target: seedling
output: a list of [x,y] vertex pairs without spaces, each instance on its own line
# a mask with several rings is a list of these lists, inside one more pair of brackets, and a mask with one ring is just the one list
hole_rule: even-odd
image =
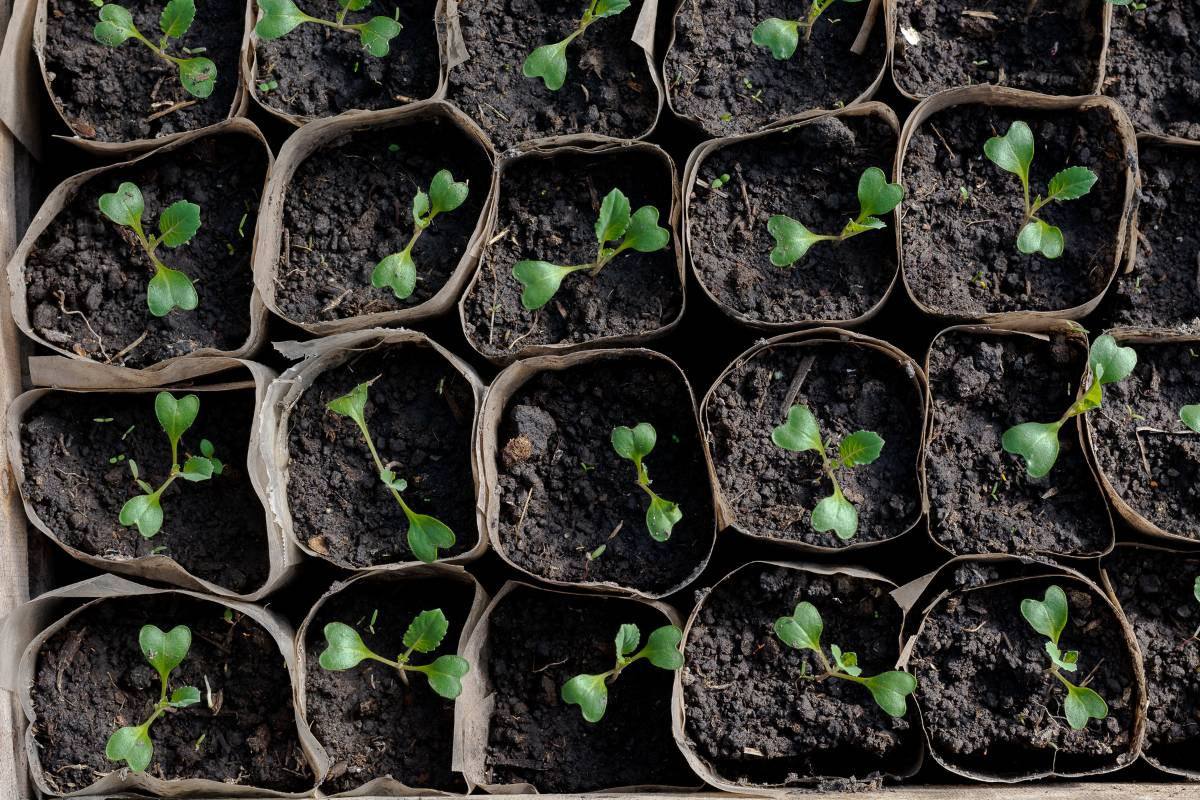
[[178,399],[168,392],[158,392],[154,404],[156,418],[168,437],[171,450],[171,466],[168,476],[157,489],[140,478],[138,465],[132,459],[128,461],[130,471],[135,482],[145,492],[126,500],[119,513],[119,522],[125,526],[136,526],[142,537],[150,539],[160,531],[164,517],[161,505],[161,495],[177,478],[192,482],[203,482],[223,473],[224,464],[214,456],[214,445],[207,439],[201,439],[199,444],[201,455],[189,455],[181,468],[179,464],[179,446],[182,436],[193,424],[198,414],[200,403],[196,395],[190,394]]
[[1135,0],[1105,0],[1115,6],[1126,6],[1131,8],[1135,11],[1142,11],[1147,7],[1146,3],[1140,2],[1135,2]]
[[1091,383],[1085,395],[1074,402],[1057,421],[1048,423],[1026,422],[1007,429],[1001,438],[1004,451],[1024,457],[1029,477],[1040,479],[1050,472],[1060,452],[1059,433],[1066,421],[1100,407],[1102,403],[1104,385],[1121,381],[1131,373],[1137,362],[1136,352],[1130,347],[1120,347],[1110,335],[1105,334],[1097,338],[1092,346],[1089,361]]
[[1016,241],[1018,250],[1025,254],[1041,252],[1046,258],[1057,259],[1064,251],[1064,239],[1061,229],[1047,223],[1037,216],[1038,212],[1049,203],[1074,200],[1086,195],[1097,181],[1097,176],[1090,169],[1080,166],[1069,167],[1059,172],[1051,178],[1045,199],[1039,193],[1031,203],[1029,174],[1034,155],[1035,145],[1032,132],[1026,123],[1018,120],[1012,123],[1005,135],[989,138],[983,147],[986,157],[1002,169],[1018,176],[1022,184],[1025,214]]
[[630,7],[630,0],[590,0],[575,30],[564,39],[556,43],[540,46],[531,52],[522,64],[522,74],[528,78],[540,78],[548,90],[555,91],[561,89],[565,82],[568,68],[566,53],[568,46],[598,20],[618,15]]
[[855,652],[843,652],[836,643],[829,646],[832,661],[825,653],[821,641],[823,630],[823,620],[815,606],[804,600],[796,606],[792,615],[778,618],[773,625],[778,638],[790,647],[800,650],[810,650],[816,654],[823,670],[820,674],[808,675],[806,663],[800,677],[805,680],[819,682],[829,678],[835,678],[859,684],[867,688],[879,707],[893,717],[903,717],[907,711],[906,697],[914,692],[917,682],[913,675],[902,671],[887,671],[874,676],[863,677]]
[[412,249],[424,231],[430,227],[438,214],[452,212],[461,206],[467,198],[469,191],[468,182],[455,182],[451,171],[443,169],[436,174],[432,180],[428,194],[419,190],[413,200],[412,211],[414,230],[408,243],[402,251],[387,256],[374,267],[371,280],[375,288],[390,287],[398,299],[406,299],[412,295],[417,281],[417,268],[412,256]]
[[110,736],[106,743],[105,754],[110,761],[124,761],[133,771],[144,772],[150,764],[153,754],[153,743],[149,736],[149,728],[161,715],[197,704],[200,700],[200,690],[193,686],[182,686],[168,694],[170,673],[186,658],[193,636],[188,626],[180,625],[165,633],[155,625],[145,625],[140,630],[138,639],[141,652],[159,675],[161,688],[159,699],[153,707],[151,715],[140,725],[121,727]]
[[833,494],[822,499],[812,511],[812,522],[815,530],[822,533],[832,530],[842,541],[855,537],[858,525],[858,513],[856,508],[844,495],[837,478],[837,471],[873,463],[880,455],[885,443],[879,435],[871,431],[859,430],[842,439],[838,446],[836,456],[830,457],[817,420],[807,406],[794,405],[789,409],[787,423],[773,428],[771,438],[776,445],[791,452],[816,451],[821,458],[823,471],[833,485]]
[[392,469],[381,460],[365,420],[365,407],[368,400],[369,387],[373,381],[357,384],[351,392],[328,403],[327,408],[334,413],[351,419],[356,423],[372,456],[379,479],[388,489],[405,514],[408,524],[406,539],[412,554],[423,562],[432,563],[438,559],[438,549],[452,547],[456,541],[455,535],[449,527],[432,516],[414,512],[404,500],[401,493],[407,489],[407,481],[397,476]]
[[1185,405],[1180,409],[1179,414],[1181,421],[1191,430],[1200,434],[1200,404],[1193,405]]
[[523,306],[528,310],[539,310],[552,299],[566,276],[576,272],[588,271],[593,278],[617,256],[630,249],[644,253],[654,252],[665,248],[670,238],[670,231],[658,225],[659,211],[653,206],[643,206],[631,215],[630,201],[621,190],[614,188],[603,200],[595,228],[598,245],[597,257],[591,263],[573,266],[561,266],[543,261],[524,260],[514,265],[512,274],[524,287],[521,298]]
[[[1197,575],[1194,581],[1193,589],[1193,593],[1197,603],[1200,603],[1200,575]],[[1200,639],[1200,628],[1199,626],[1192,635],[1192,639]]]
[[390,41],[401,32],[402,26],[398,21],[398,9],[395,18],[384,16],[375,16],[364,22],[351,24],[344,22],[349,11],[362,11],[371,5],[372,0],[339,0],[340,10],[333,21],[311,16],[304,12],[291,0],[257,0],[262,15],[255,27],[255,34],[262,40],[273,40],[283,37],[300,25],[306,23],[318,24],[340,31],[358,35],[363,48],[370,55],[381,58],[386,57],[390,51]]
[[868,231],[886,229],[886,223],[877,216],[892,211],[899,203],[903,195],[903,188],[898,184],[889,184],[883,171],[876,167],[870,167],[860,175],[857,192],[860,208],[859,216],[848,221],[839,235],[815,234],[799,222],[785,215],[773,215],[768,222],[768,230],[774,238],[776,245],[770,254],[771,263],[778,267],[789,267],[805,255],[814,244],[823,241],[839,242]]
[[710,188],[715,191],[720,189],[730,182],[730,176],[728,173],[724,173],[711,181]]
[[608,689],[629,665],[646,658],[652,665],[668,671],[676,671],[683,666],[683,656],[678,648],[683,633],[676,625],[666,625],[656,629],[650,634],[644,647],[638,650],[641,633],[636,624],[621,624],[615,639],[616,660],[613,668],[601,674],[583,674],[574,676],[562,686],[561,697],[566,704],[579,706],[584,719],[590,723],[597,723],[604,717],[608,701]]
[[[131,12],[121,5],[113,4],[102,4],[99,11],[99,20],[94,29],[94,39],[105,45],[115,48],[132,38],[142,43],[160,58],[174,66],[178,71],[180,83],[189,94],[200,99],[208,98],[214,89],[217,73],[214,61],[204,57],[176,57],[166,51],[170,39],[181,39],[193,23],[196,13],[195,0],[170,0],[160,13],[159,24],[163,35],[157,45],[145,37],[135,25]],[[202,47],[183,51],[187,53],[202,51]]]
[[632,461],[637,472],[637,485],[650,497],[650,504],[646,513],[646,526],[652,538],[662,543],[669,539],[674,525],[682,519],[682,512],[677,503],[662,498],[650,488],[651,481],[644,460],[652,451],[656,444],[656,432],[651,424],[643,422],[632,428],[621,426],[614,428],[611,435],[611,441],[614,449],[620,457]]
[[1102,720],[1108,716],[1108,706],[1101,696],[1090,688],[1074,685],[1063,673],[1077,672],[1079,652],[1074,650],[1064,652],[1059,648],[1060,637],[1067,624],[1069,610],[1067,598],[1063,589],[1053,584],[1046,591],[1043,600],[1023,599],[1020,606],[1021,614],[1035,631],[1047,637],[1045,648],[1051,662],[1049,672],[1062,683],[1068,692],[1063,705],[1068,724],[1077,731],[1085,728],[1090,718]]
[[[803,29],[805,42],[811,39],[813,27],[818,19],[837,0],[813,0],[806,17],[801,20],[770,18],[758,24],[752,34],[752,43],[769,49],[775,60],[791,59],[798,47],[800,30]],[[847,3],[857,3],[861,0],[841,0]]]

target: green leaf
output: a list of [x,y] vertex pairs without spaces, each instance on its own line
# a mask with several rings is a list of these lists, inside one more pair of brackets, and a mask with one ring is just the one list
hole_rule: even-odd
[[402,478],[397,478],[394,471],[385,469],[381,471],[379,476],[381,481],[387,486],[399,492],[404,492],[407,488],[407,481]]
[[768,222],[768,232],[775,238],[775,246],[770,255],[771,263],[778,267],[789,267],[805,255],[813,245],[830,237],[813,233],[798,221],[784,215],[773,215]]
[[359,11],[363,10],[371,5],[372,0],[338,0],[340,6],[348,11]]
[[839,646],[835,644],[830,644],[830,650],[835,663],[839,670],[853,677],[861,676],[862,670],[858,665],[857,657],[855,653],[851,652],[844,653]]
[[189,394],[177,399],[170,392],[160,392],[156,395],[154,406],[157,420],[172,442],[178,442],[186,431],[192,426],[199,412],[200,404],[198,396],[194,394]]
[[645,646],[641,652],[656,667],[671,671],[679,670],[684,664],[683,656],[679,649],[679,645],[682,639],[682,631],[675,625],[665,625],[654,630],[649,636]]
[[195,17],[196,9],[194,0],[170,0],[161,12],[159,21],[161,30],[167,37],[177,39],[182,37],[190,27]]
[[806,601],[802,601],[796,606],[792,615],[778,618],[773,625],[779,639],[792,648],[812,650],[816,652],[821,652],[820,640],[823,630],[823,620],[814,605]]
[[367,21],[360,30],[360,40],[365,50],[373,56],[380,58],[386,57],[390,51],[390,41],[401,32],[402,26],[394,18],[383,16],[376,16]]
[[388,255],[374,267],[371,279],[372,285],[376,288],[390,287],[398,299],[407,299],[413,294],[417,280],[416,266],[411,256],[410,251],[406,249],[398,253]]
[[856,508],[836,488],[834,494],[822,499],[812,511],[812,523],[815,530],[822,533],[832,530],[840,540],[848,540],[854,537],[857,531],[858,521],[858,514]]
[[1023,457],[1029,476],[1035,478],[1044,477],[1053,467],[1059,454],[1059,438],[1060,422],[1046,423],[1029,422],[1016,425],[1005,431],[1002,437],[1002,447],[1006,452]]
[[514,265],[512,274],[524,287],[521,297],[522,305],[528,310],[537,310],[546,305],[558,290],[562,281],[568,274],[577,271],[577,267],[564,267],[541,261],[528,261],[521,261]]
[[992,137],[985,142],[984,151],[988,159],[1004,170],[1020,177],[1023,181],[1027,181],[1029,169],[1034,156],[1035,145],[1032,132],[1026,123],[1018,120],[1013,122],[1004,136]]
[[670,231],[658,225],[660,214],[657,208],[650,206],[643,206],[636,211],[631,218],[622,243],[635,251],[645,253],[656,252],[666,247],[670,240]]
[[1064,590],[1056,585],[1051,585],[1046,591],[1043,600],[1023,599],[1020,606],[1021,614],[1035,631],[1047,637],[1056,646],[1068,620],[1068,602]]
[[532,51],[523,63],[522,68],[522,74],[528,78],[541,78],[546,88],[552,91],[557,91],[564,85],[568,67],[566,57],[566,49],[569,42],[564,41],[541,46]]
[[254,32],[261,39],[270,40],[282,37],[299,25],[311,19],[291,0],[258,0],[258,5],[263,17],[256,24]]
[[906,700],[907,696],[915,691],[917,683],[916,678],[907,672],[897,671],[888,671],[864,680],[864,684],[871,693],[875,701],[885,712],[894,717],[903,717],[907,711]]
[[1064,712],[1071,727],[1076,730],[1081,730],[1087,726],[1089,719],[1093,718],[1101,720],[1107,717],[1109,709],[1102,697],[1092,689],[1073,685],[1068,685],[1068,694],[1064,702]]
[[851,434],[842,440],[839,446],[839,457],[845,467],[850,468],[874,462],[880,455],[885,443],[879,435],[870,431],[861,430]]
[[777,18],[769,18],[756,26],[752,34],[752,42],[756,45],[768,48],[776,60],[783,60],[791,58],[794,54],[799,44],[799,21],[788,20]]
[[793,452],[824,451],[818,424],[814,416],[807,406],[793,405],[789,410],[786,424],[773,428],[771,439],[779,447]]
[[403,639],[404,646],[421,653],[430,653],[437,649],[447,633],[449,626],[448,621],[441,609],[424,610],[415,617],[405,632]]
[[1047,200],[1066,201],[1077,199],[1087,194],[1097,181],[1097,176],[1090,169],[1080,166],[1075,166],[1064,169],[1052,177],[1049,183]]
[[186,625],[179,625],[164,633],[161,629],[153,625],[144,625],[139,632],[139,645],[143,655],[165,681],[167,677],[187,656],[192,640],[191,630]]
[[422,228],[427,227],[429,223],[427,216],[430,212],[431,206],[429,195],[423,191],[418,190],[413,200],[412,207],[412,213],[415,223]]
[[[115,4],[106,4],[101,7],[99,14],[99,21],[94,28],[94,36],[97,41],[111,47],[116,47],[137,33],[137,29],[133,21],[131,13],[123,7]],[[128,224],[115,219],[120,224]],[[101,201],[103,210],[103,197]]]
[[432,212],[437,213],[444,213],[453,211],[460,207],[467,199],[469,192],[468,182],[455,182],[451,171],[443,169],[434,176],[430,186],[429,197],[432,203]]
[[[112,221],[125,227],[135,228],[139,227],[144,208],[143,196],[138,186],[130,182],[122,182],[116,192],[102,195],[99,199],[98,205],[102,213]],[[105,6],[105,8],[116,8],[122,10],[119,6]]]
[[617,15],[629,8],[631,4],[630,0],[598,0],[592,15],[594,19],[600,19]]
[[212,459],[215,451],[212,442],[207,439],[201,439],[200,444],[200,449],[203,456],[207,458]]
[[201,698],[200,692],[197,687],[189,686],[184,686],[174,690],[170,696],[169,703],[171,707],[178,708],[185,708],[199,703]]
[[868,231],[884,229],[888,226],[882,220],[876,217],[868,216],[858,220],[849,220],[845,226],[843,236],[849,236]]
[[408,514],[409,526],[406,539],[410,549],[416,558],[425,563],[432,563],[438,559],[438,548],[450,548],[455,544],[456,538],[452,530],[442,522],[431,516],[417,513]]
[[681,521],[683,514],[677,503],[653,496],[646,513],[646,525],[652,539],[661,542],[665,542],[670,538],[674,525]]
[[642,422],[631,428],[624,426],[619,426],[613,429],[611,436],[611,442],[614,449],[622,458],[633,461],[644,458],[652,452],[656,444],[656,431],[650,423]]
[[607,707],[608,693],[605,675],[594,675],[585,674],[575,676],[567,681],[561,688],[561,699],[569,705],[576,705],[580,707],[583,716],[586,721],[592,723],[599,722],[603,717]]
[[191,482],[201,482],[210,479],[215,473],[214,463],[210,459],[200,456],[190,456],[186,461],[181,472],[180,477]]
[[363,660],[374,657],[374,653],[365,645],[357,632],[349,626],[339,622],[330,622],[323,628],[327,646],[319,657],[319,663],[322,668],[331,671],[340,671],[355,667]]
[[595,232],[598,243],[601,247],[608,242],[617,240],[624,234],[630,225],[631,217],[631,208],[629,200],[620,189],[614,188],[604,197],[595,227]]
[[1111,335],[1105,334],[1098,337],[1091,346],[1089,362],[1098,384],[1104,385],[1121,381],[1131,373],[1137,364],[1137,354],[1133,348],[1119,346]]
[[903,189],[899,184],[888,183],[885,173],[877,167],[870,167],[862,173],[859,181],[857,193],[860,206],[860,218],[867,217],[872,217],[892,211],[899,203],[903,196]]
[[137,772],[144,772],[150,764],[153,754],[153,745],[145,728],[141,726],[127,726],[119,729],[110,736],[106,743],[105,754],[110,761],[124,761],[129,768]]
[[198,295],[189,277],[181,271],[163,266],[159,266],[147,286],[147,304],[151,313],[157,317],[167,316],[175,307],[188,312],[198,306]]
[[181,83],[189,94],[200,99],[204,99],[210,96],[214,90],[217,74],[215,63],[208,58],[200,57],[184,59],[178,64]]
[[158,221],[161,242],[168,247],[174,248],[184,244],[191,240],[201,225],[200,216],[200,207],[196,204],[183,200],[174,203],[162,212]]
[[158,496],[152,494],[136,495],[124,503],[119,513],[119,522],[125,526],[136,525],[139,533],[145,538],[149,539],[156,535],[161,529],[163,521],[163,514]]
[[1078,651],[1068,651],[1064,654],[1053,641],[1045,641],[1045,648],[1053,663],[1060,669],[1067,672],[1075,672],[1077,669]]
[[368,398],[370,382],[364,382],[355,386],[350,392],[331,401],[326,405],[327,409],[336,414],[347,417],[365,426],[365,408]]
[[[1190,429],[1195,432],[1200,433],[1200,404],[1184,405],[1179,412],[1179,416],[1182,422]],[[1200,593],[1197,598],[1200,599]]]
[[1018,234],[1017,247],[1020,252],[1027,254],[1041,252],[1046,258],[1055,259],[1060,257],[1064,249],[1064,241],[1061,229],[1055,226],[1050,225],[1039,219],[1034,219],[1027,223]]
[[456,655],[443,655],[421,670],[425,673],[432,689],[439,695],[448,699],[455,699],[461,694],[462,690],[461,678],[469,672],[470,666],[467,660]]
[[622,624],[619,628],[615,640],[616,653],[618,658],[623,658],[635,652],[640,644],[640,630],[636,624]]

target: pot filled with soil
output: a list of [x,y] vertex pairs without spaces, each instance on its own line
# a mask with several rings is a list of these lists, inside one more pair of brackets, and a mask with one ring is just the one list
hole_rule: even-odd
[[285,142],[264,203],[262,244],[254,264],[257,285],[271,311],[310,332],[323,335],[374,326],[406,324],[440,314],[452,308],[479,257],[492,191],[492,150],[480,130],[450,104],[434,101],[392,111],[351,114],[305,126]]
[[501,161],[496,173],[495,198],[479,265],[458,306],[464,333],[471,347],[501,366],[519,358],[585,348],[641,343],[666,334],[678,324],[685,307],[683,249],[679,239],[680,195],[676,169],[668,155],[654,144],[608,144],[588,148],[580,144],[535,149]]

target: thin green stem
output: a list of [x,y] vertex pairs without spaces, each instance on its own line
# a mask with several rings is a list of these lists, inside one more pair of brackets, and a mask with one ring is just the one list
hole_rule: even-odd
[[[387,468],[378,453],[365,422],[356,418],[355,421],[363,435],[377,469],[377,475],[382,474]],[[389,490],[411,523],[414,517],[414,513],[404,500],[400,492],[392,486],[388,485]]]
[[836,0],[814,0],[806,18],[803,24],[805,28],[805,40],[808,41],[811,39],[812,30],[817,20]]

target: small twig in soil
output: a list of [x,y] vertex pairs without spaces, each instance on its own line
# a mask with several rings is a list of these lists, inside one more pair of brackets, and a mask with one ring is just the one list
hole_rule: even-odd
[[150,122],[196,104],[199,101],[193,100],[188,100],[175,103],[169,107],[145,117],[145,122]]
[[132,342],[123,348],[117,353],[109,359],[106,359],[105,363],[112,363],[118,361],[131,352],[143,342],[148,337],[148,329]]

